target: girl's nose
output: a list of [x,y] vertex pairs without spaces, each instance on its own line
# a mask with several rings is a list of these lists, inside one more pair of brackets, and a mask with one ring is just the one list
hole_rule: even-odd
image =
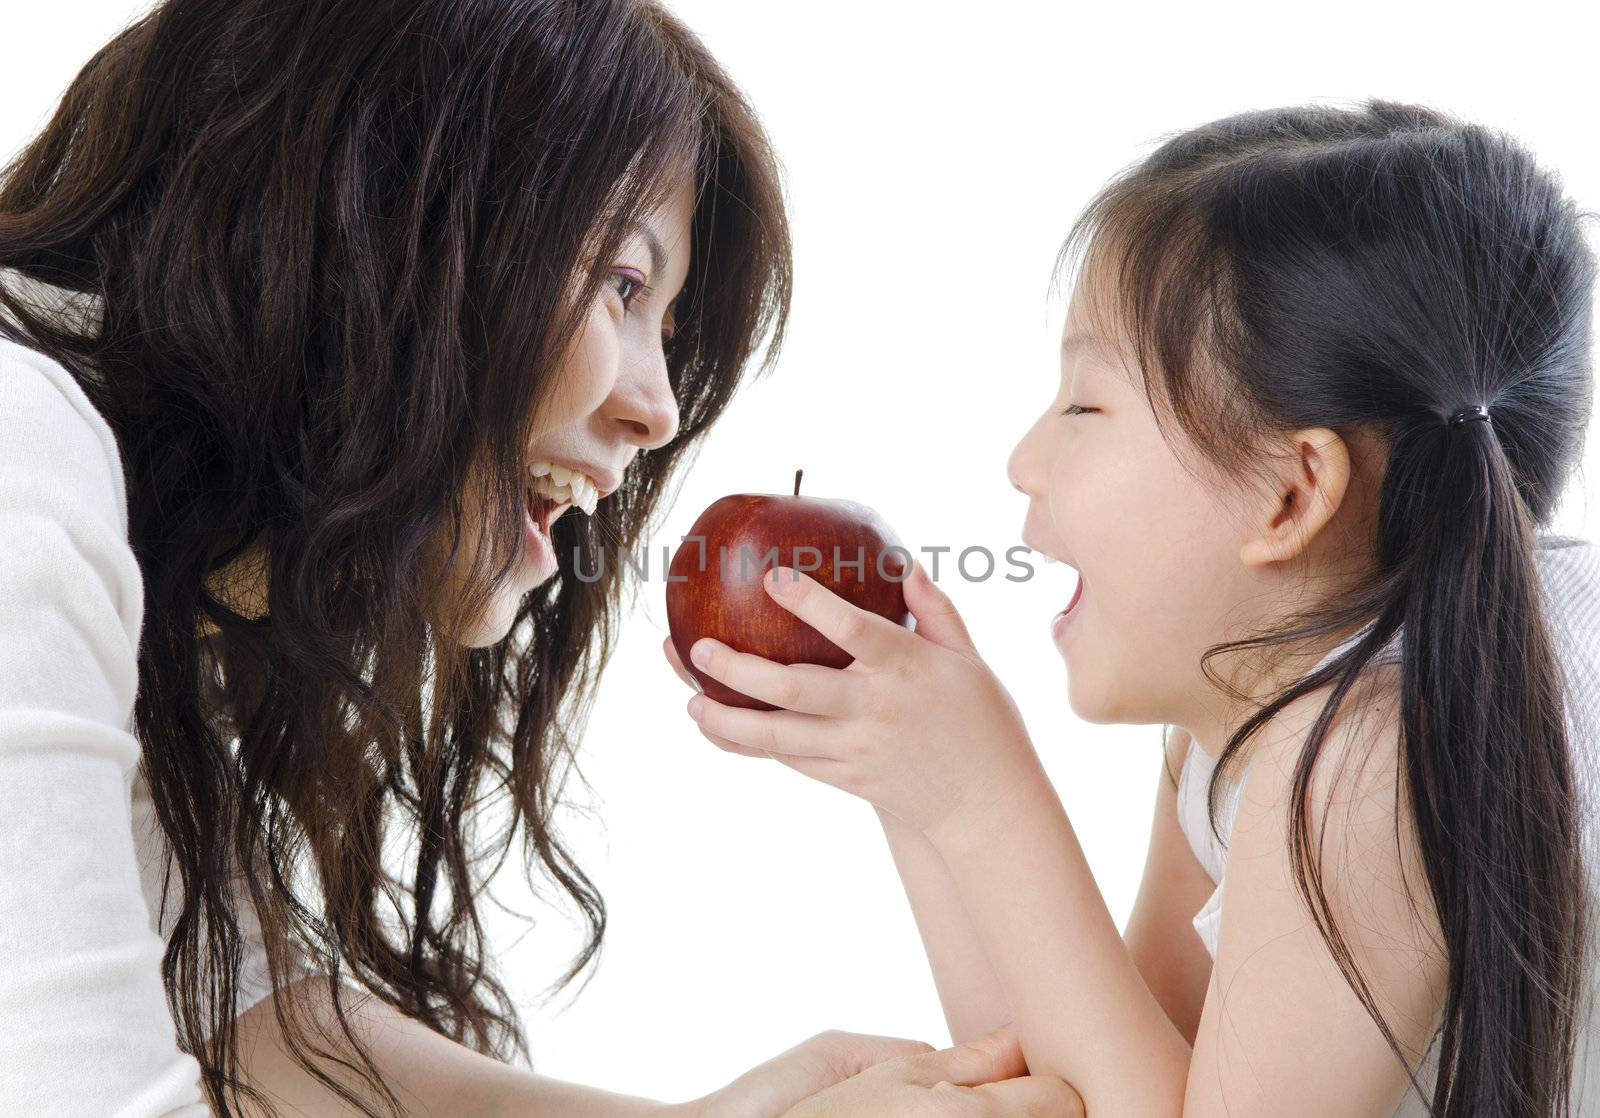
[[1013,488],[1028,496],[1038,496],[1042,491],[1038,483],[1041,476],[1039,449],[1039,424],[1037,421],[1023,437],[1012,451],[1007,462],[1007,477]]

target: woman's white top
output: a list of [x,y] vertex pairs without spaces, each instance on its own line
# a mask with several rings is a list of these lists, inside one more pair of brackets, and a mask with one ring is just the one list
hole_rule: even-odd
[[[196,1059],[179,1048],[159,969],[164,947],[181,887],[137,764],[141,753],[131,729],[143,604],[142,576],[128,541],[127,506],[120,455],[109,425],[59,362],[0,337],[0,880],[6,893],[0,904],[0,1115],[207,1118]],[[260,931],[246,893],[238,893],[245,954],[240,981],[240,1011],[271,993]],[[166,911],[161,911],[163,873],[171,869]]]
[[[1600,752],[1592,738],[1579,731],[1575,718],[1600,727],[1600,549],[1587,540],[1550,534],[1536,539],[1535,561],[1568,683],[1569,725],[1581,810],[1586,821],[1583,840],[1591,895],[1600,899]],[[1217,760],[1191,741],[1179,778],[1177,797],[1179,822],[1197,859],[1217,886],[1192,923],[1213,959],[1216,955],[1225,884],[1226,852],[1249,764],[1219,790],[1217,825],[1223,841],[1212,834],[1207,811],[1207,791]],[[1600,996],[1591,965],[1591,1008],[1581,1028],[1574,1078],[1574,1108],[1600,1106]],[[1437,1032],[1418,1074],[1419,1083],[1431,1087],[1437,1075],[1438,1042],[1442,1033]],[[1396,1118],[1426,1118],[1429,1109],[1412,1089],[1396,1112]],[[1313,671],[1348,649],[1366,633],[1363,628],[1325,655]],[[1399,659],[1399,631],[1376,656],[1379,662]]]

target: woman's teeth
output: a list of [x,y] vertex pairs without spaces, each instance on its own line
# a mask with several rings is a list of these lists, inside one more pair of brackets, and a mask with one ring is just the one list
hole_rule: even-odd
[[586,514],[593,515],[598,499],[598,490],[594,481],[583,473],[555,463],[541,461],[531,464],[532,486],[535,492],[549,499],[557,506],[563,503],[570,503],[579,508]]

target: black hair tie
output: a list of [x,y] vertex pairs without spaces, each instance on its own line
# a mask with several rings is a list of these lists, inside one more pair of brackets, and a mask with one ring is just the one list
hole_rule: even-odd
[[1492,421],[1489,412],[1485,405],[1475,404],[1450,415],[1446,424],[1452,426],[1465,422],[1477,420]]

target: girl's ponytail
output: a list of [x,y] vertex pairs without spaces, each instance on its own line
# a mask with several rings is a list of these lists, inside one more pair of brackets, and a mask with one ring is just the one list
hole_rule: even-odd
[[[1474,421],[1466,408],[1445,419],[1429,415],[1396,438],[1382,485],[1379,519],[1380,566],[1393,572],[1401,622],[1400,765],[1448,961],[1435,1115],[1549,1115],[1566,1113],[1582,995],[1587,927],[1578,807],[1558,662],[1544,613],[1533,553],[1535,531],[1494,424],[1512,425],[1515,403],[1489,401],[1488,422]],[[1515,423],[1536,423],[1536,415],[1515,415]]]

